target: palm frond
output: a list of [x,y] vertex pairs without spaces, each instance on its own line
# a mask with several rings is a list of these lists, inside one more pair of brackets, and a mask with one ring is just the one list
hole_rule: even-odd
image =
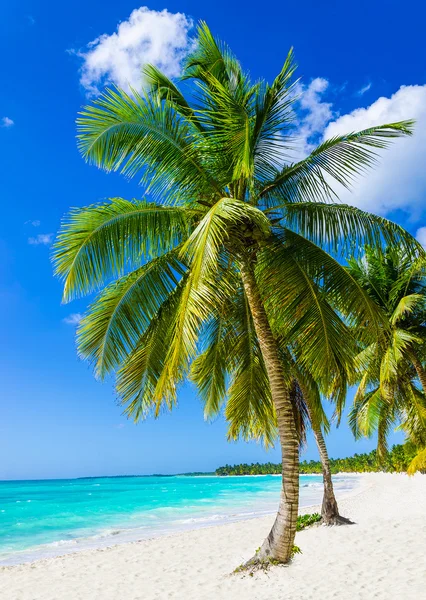
[[399,402],[400,424],[399,428],[403,430],[407,435],[409,440],[418,447],[426,447],[426,397],[425,393],[417,389],[415,385],[410,381],[406,381],[404,387],[403,393],[399,394]]
[[96,290],[111,278],[123,275],[126,270],[139,266],[144,259],[158,256],[171,250],[189,235],[191,218],[191,211],[181,207],[167,207],[144,201],[130,201],[119,198],[113,198],[107,203],[72,210],[64,219],[57,239],[54,245],[53,259],[55,272],[64,282],[63,302],[65,302]]
[[386,456],[388,449],[387,439],[395,418],[392,407],[388,402],[381,402],[379,409],[379,415],[377,427],[377,454],[379,461],[383,461]]
[[264,235],[268,236],[270,232],[270,225],[268,220],[261,211],[237,199],[225,197],[217,202],[204,216],[184,244],[180,254],[191,267],[195,280],[199,281],[203,276],[211,275],[217,267],[219,253],[225,242],[227,242],[232,231],[241,226],[246,225],[248,221]]
[[156,258],[132,272],[113,282],[102,291],[81,321],[77,330],[77,342],[78,352],[81,357],[94,363],[96,376],[102,378],[116,368],[130,352],[175,287],[186,270],[178,259],[175,250]]
[[161,408],[166,405],[170,410],[175,403],[168,397],[158,399],[155,395],[156,388],[164,366],[170,341],[173,331],[173,324],[176,319],[179,305],[188,275],[184,275],[176,287],[171,293],[151,320],[149,326],[141,336],[132,352],[126,357],[117,373],[117,379],[116,390],[121,403],[125,407],[125,414],[137,421],[145,418],[153,412],[157,417]]
[[420,471],[426,470],[426,448],[422,449],[424,450],[419,451],[417,455],[413,459],[408,467],[407,472],[409,475],[413,475],[415,472]]
[[[381,386],[385,386],[397,381],[399,374],[401,364],[407,354],[407,352],[413,343],[422,343],[421,339],[407,331],[402,329],[395,328],[392,333],[391,341],[382,356],[380,371]],[[384,388],[383,389],[383,393],[385,393]]]
[[218,281],[217,278],[221,268],[221,262],[226,262],[228,254],[225,245],[233,228],[249,217],[254,224],[268,231],[269,223],[265,216],[254,207],[249,207],[241,201],[225,197],[218,201],[205,215],[181,248],[180,255],[190,270],[178,317],[176,321],[165,368],[158,383],[157,396],[165,394],[175,395],[174,381],[182,373],[187,373],[191,360],[196,356],[197,342],[203,323],[208,321],[212,308],[226,296],[228,286],[226,280]]
[[222,84],[230,83],[232,79],[236,79],[241,72],[241,68],[238,62],[232,54],[227,45],[220,41],[215,39],[205,21],[200,21],[197,30],[197,45],[194,51],[185,60],[183,66],[183,75],[182,79],[198,79],[206,84],[209,76],[213,77]]
[[230,324],[225,305],[222,304],[219,311],[214,312],[208,322],[203,333],[203,352],[192,362],[190,374],[190,378],[196,385],[204,405],[204,419],[212,419],[218,414],[226,397],[227,378],[230,370],[229,358],[230,350]]
[[349,424],[356,438],[363,436],[371,437],[378,428],[381,408],[384,403],[379,387],[368,392],[363,395],[359,394],[349,413]]
[[142,96],[133,90],[133,97],[117,88],[107,90],[90,105],[85,107],[77,120],[79,149],[87,161],[108,171],[119,171],[130,178],[140,173],[141,182],[148,185],[147,189],[156,197],[168,198],[175,203],[181,199],[187,199],[201,194],[208,198],[223,195],[221,186],[205,168],[197,146],[203,141],[190,122],[186,122],[173,108],[169,103],[160,103],[157,98],[148,95]]
[[208,96],[211,106],[197,113],[202,124],[208,131],[208,136],[205,137],[205,147],[212,158],[218,158],[217,155],[224,154],[229,162],[228,169],[232,181],[242,177],[248,178],[254,176],[254,155],[252,147],[252,118],[255,96],[255,88],[251,87],[244,82],[239,86],[243,89],[237,95],[235,91],[209,74],[206,78],[208,85],[203,87],[204,95]]
[[263,83],[260,87],[256,95],[255,117],[253,125],[252,141],[255,171],[259,180],[269,179],[274,171],[280,168],[286,156],[290,142],[290,133],[294,120],[294,113],[292,107],[297,98],[295,91],[296,82],[293,78],[296,67],[293,50],[291,48],[280,72],[271,85]]
[[[298,358],[314,376],[320,378],[327,374],[331,385],[333,378],[341,375],[340,367],[350,372],[355,350],[355,345],[352,332],[342,318],[342,312],[350,318],[377,323],[377,314],[372,303],[353,280],[348,278],[344,268],[312,243],[290,232],[291,244],[283,244],[276,238],[264,246],[258,260],[257,274],[273,328],[293,341],[301,349]],[[332,307],[331,300],[338,310]]]
[[196,127],[200,128],[200,124],[193,110],[176,84],[172,81],[154,65],[150,64],[145,64],[142,69],[142,73],[146,83],[149,87],[149,92],[157,96],[160,100],[164,100],[171,104],[175,110],[187,120],[194,124]]
[[[288,203],[276,213],[281,217],[283,225],[292,229],[320,246],[340,255],[347,254],[353,256],[366,246],[397,245],[403,246],[407,252],[412,255],[425,253],[422,248],[412,235],[399,225],[387,219],[362,210],[355,207],[338,203],[324,203],[307,201]],[[269,213],[272,218],[276,209],[272,208]]]
[[423,307],[425,306],[425,296],[422,294],[410,294],[410,295],[402,297],[390,318],[390,323],[395,326],[399,321],[409,314],[413,313],[414,310],[420,306]]
[[334,181],[347,188],[352,184],[356,175],[363,173],[377,161],[376,150],[385,148],[393,138],[412,134],[414,121],[402,121],[366,129],[361,131],[331,138],[327,140],[314,149],[308,157],[297,163],[287,166],[272,180],[266,183],[258,196],[262,197],[275,198],[277,205],[281,202],[298,202],[327,201],[337,197],[328,181]]

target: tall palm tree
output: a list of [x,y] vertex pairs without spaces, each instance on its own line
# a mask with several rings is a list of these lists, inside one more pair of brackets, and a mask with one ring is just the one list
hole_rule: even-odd
[[426,349],[426,272],[423,260],[413,261],[400,247],[390,247],[385,250],[367,247],[361,260],[350,259],[349,271],[381,309],[388,319],[388,326],[384,334],[361,351],[356,359],[359,383],[350,415],[350,424],[356,437],[363,435],[371,436],[374,431],[378,432],[378,456],[383,459],[387,449],[387,439],[391,426],[398,422],[420,449],[426,447],[426,373],[425,369]]
[[[237,357],[229,400],[259,391],[259,380],[268,382],[283,457],[282,490],[276,522],[256,558],[288,562],[292,553],[298,508],[298,436],[290,394],[291,377],[284,371],[276,335],[280,328],[292,324],[295,336],[305,346],[304,359],[313,375],[328,373],[330,382],[352,358],[341,344],[341,321],[328,319],[323,289],[340,304],[342,311],[362,320],[376,320],[372,303],[342,266],[325,251],[343,251],[354,244],[376,243],[381,239],[413,247],[412,238],[398,226],[357,209],[337,203],[331,185],[333,180],[345,185],[374,162],[376,150],[385,147],[392,138],[411,134],[411,121],[383,125],[327,140],[302,161],[284,164],[291,145],[294,93],[294,63],[291,51],[273,84],[260,81],[253,84],[225,45],[215,40],[205,24],[199,25],[197,47],[184,65],[183,78],[189,82],[188,97],[153,65],[144,69],[148,92],[109,89],[83,111],[78,121],[80,150],[87,161],[109,171],[119,171],[130,177],[138,175],[152,201],[127,201],[116,198],[105,204],[73,210],[63,223],[55,250],[55,272],[64,279],[64,301],[105,286],[78,328],[78,354],[93,362],[97,377],[118,370],[117,390],[129,416],[137,419],[175,404],[178,384],[184,380],[208,330],[212,315],[224,309],[236,292],[235,277],[244,293],[245,309],[258,341],[248,356]],[[224,393],[218,380],[218,394]]]

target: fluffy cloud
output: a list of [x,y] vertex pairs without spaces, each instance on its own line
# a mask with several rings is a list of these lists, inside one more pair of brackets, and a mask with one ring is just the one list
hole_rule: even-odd
[[8,117],[6,116],[5,116],[1,118],[1,127],[6,128],[12,127],[14,125],[14,121]]
[[296,89],[296,93],[301,97],[298,104],[298,112],[302,115],[298,125],[298,139],[302,141],[300,150],[302,156],[297,158],[301,158],[309,154],[318,143],[318,139],[323,132],[326,126],[333,117],[332,103],[323,101],[323,96],[329,87],[329,83],[326,79],[318,77],[314,79],[307,85],[299,84]]
[[416,238],[426,249],[426,227],[422,227],[418,229],[416,233]]
[[426,86],[416,86],[403,86],[389,98],[381,97],[368,107],[357,109],[349,114],[341,116],[327,126],[324,135],[324,139],[340,134],[359,130],[377,125],[409,119],[416,119],[414,135],[410,138],[395,140],[388,149],[380,153],[378,165],[366,176],[358,179],[352,193],[339,189],[340,196],[343,201],[383,215],[399,209],[406,212],[409,219],[414,220],[418,219],[425,205],[426,187],[426,172],[424,156],[424,150],[426,146]]
[[25,225],[29,224],[35,227],[37,227],[41,225],[41,221],[37,219],[36,220],[32,220],[30,219],[24,223]]
[[63,319],[63,322],[69,325],[73,325],[75,326],[79,324],[83,316],[81,313],[73,313]]
[[426,145],[426,85],[401,86],[399,90],[390,97],[381,97],[368,107],[357,109],[346,115],[338,115],[333,110],[333,105],[323,100],[328,87],[328,81],[318,78],[302,90],[301,107],[307,111],[299,126],[299,130],[305,156],[312,148],[312,141],[317,142],[337,135],[356,131],[377,125],[412,119],[416,121],[413,136],[395,140],[386,150],[378,151],[378,164],[365,176],[359,177],[355,182],[351,192],[333,182],[334,188],[343,202],[383,215],[388,215],[395,211],[404,211],[409,222],[419,220],[425,207],[426,189],[426,169],[424,165],[424,149]]
[[37,236],[28,238],[28,243],[31,245],[49,245],[52,243],[54,234],[52,233],[49,233],[45,234],[38,234]]
[[137,89],[141,87],[141,66],[146,63],[154,64],[164,71],[168,76],[173,77],[179,75],[182,60],[191,48],[193,43],[189,36],[189,32],[193,25],[191,20],[183,13],[171,13],[165,9],[161,11],[150,10],[146,7],[142,7],[133,11],[127,20],[120,23],[116,32],[110,35],[103,34],[88,44],[87,51],[77,53],[84,61],[81,70],[81,83],[90,95],[96,95],[104,84],[113,83],[126,89],[131,86]]

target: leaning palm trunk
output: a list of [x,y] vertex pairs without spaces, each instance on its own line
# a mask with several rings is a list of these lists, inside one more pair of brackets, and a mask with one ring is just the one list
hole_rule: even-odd
[[298,439],[288,385],[284,376],[277,343],[273,336],[269,323],[251,266],[246,262],[242,267],[242,277],[245,291],[250,308],[269,380],[272,398],[277,416],[277,423],[282,455],[282,487],[278,512],[272,528],[260,549],[248,564],[254,564],[272,560],[282,563],[287,563],[292,557],[298,512],[299,490],[299,462]]
[[325,525],[331,525],[350,524],[351,521],[339,515],[338,507],[334,492],[333,486],[329,459],[327,450],[321,427],[316,425],[315,423],[312,423],[312,427],[319,453],[322,467],[324,491],[321,513],[322,521]]
[[426,393],[426,372],[421,362],[414,351],[410,351],[409,353],[409,357],[414,367],[421,385],[423,389],[423,392]]
[[322,507],[321,511],[322,523],[328,525],[347,524],[351,523],[351,521],[339,515],[338,507],[334,492],[329,458],[327,449],[321,426],[313,415],[312,407],[310,405],[310,396],[308,390],[302,381],[298,382],[305,400],[312,429],[316,442],[322,467],[323,481],[324,489]]

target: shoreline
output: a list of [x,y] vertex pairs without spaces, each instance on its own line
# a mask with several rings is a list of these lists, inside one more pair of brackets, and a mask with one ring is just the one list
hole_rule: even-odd
[[302,548],[302,554],[297,555],[289,567],[272,567],[266,572],[257,572],[251,577],[241,574],[231,575],[232,571],[250,557],[266,536],[273,521],[271,515],[253,519],[186,531],[170,535],[80,552],[13,566],[5,566],[0,569],[0,597],[10,600],[76,600],[161,600],[171,598],[175,600],[228,600],[242,596],[246,600],[267,600],[284,597],[288,600],[370,600],[374,598],[390,600],[422,597],[426,584],[426,574],[421,567],[426,543],[426,475],[385,474],[364,474],[362,488],[339,501],[340,513],[355,521],[355,525],[335,527],[314,526],[297,533],[295,543]]
[[[220,478],[233,477],[252,477],[275,476],[281,477],[281,473],[247,474],[217,475],[215,472],[211,473],[206,472],[201,474],[182,473],[172,474],[160,474],[138,475],[103,475],[95,476],[62,478],[20,479],[0,479],[0,484],[5,483],[25,483],[71,481],[83,481],[95,479],[111,479],[134,478],[151,478],[194,477],[201,478],[216,477]],[[353,475],[376,474],[384,473],[384,471],[350,472],[338,472],[331,475],[336,476],[344,475],[347,476]],[[322,476],[322,473],[316,472],[308,473],[300,473],[300,476]]]
[[[131,528],[122,528],[118,525],[107,530],[101,530],[93,536],[77,537],[71,540],[48,543],[40,546],[34,546],[22,551],[17,551],[0,561],[0,569],[25,565],[37,563],[41,561],[54,559],[82,553],[113,548],[119,546],[150,541],[161,538],[175,537],[187,532],[221,527],[231,524],[249,522],[270,517],[276,514],[276,507],[262,510],[261,508],[247,517],[248,513],[234,513],[201,517],[189,523],[179,525],[173,524],[166,528],[143,533],[139,527]],[[350,490],[335,491],[338,501],[343,501],[361,493],[368,487],[367,479],[358,474],[351,474],[359,482]],[[321,506],[316,502],[299,506],[299,514],[306,514],[310,512],[320,512]],[[262,475],[238,475],[228,477],[265,477]],[[317,474],[304,474],[300,477],[323,477]],[[348,480],[347,474],[337,474],[333,477],[345,476]],[[273,476],[280,477],[280,475],[269,474]]]

